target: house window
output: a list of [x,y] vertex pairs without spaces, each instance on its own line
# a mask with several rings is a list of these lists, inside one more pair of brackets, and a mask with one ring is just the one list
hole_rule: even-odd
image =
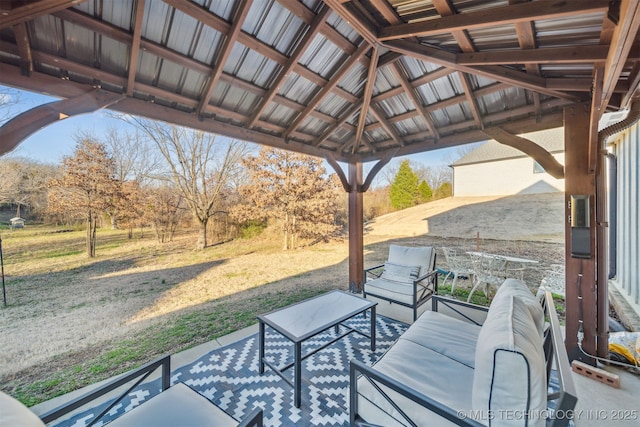
[[536,174],[542,173],[546,173],[545,169],[536,161],[534,161],[533,168],[533,173]]

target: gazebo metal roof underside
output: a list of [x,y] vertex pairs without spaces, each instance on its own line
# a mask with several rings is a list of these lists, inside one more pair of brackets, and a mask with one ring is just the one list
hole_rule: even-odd
[[[563,107],[583,101],[591,105],[592,129],[604,112],[626,108],[637,93],[640,79],[640,52],[636,43],[640,18],[638,1],[476,0],[239,0],[235,1],[189,0],[44,0],[3,2],[0,8],[0,83],[66,99],[49,108],[61,117],[106,108],[205,130],[231,137],[351,163],[369,161],[475,142],[499,135],[511,135],[563,125]],[[13,149],[0,144],[0,154]]]

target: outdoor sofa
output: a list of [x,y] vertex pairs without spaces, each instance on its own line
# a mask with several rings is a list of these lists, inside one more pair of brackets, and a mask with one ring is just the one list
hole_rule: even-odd
[[0,391],[0,427],[43,427],[80,408],[95,402],[109,393],[127,385],[127,389],[111,402],[102,412],[91,419],[89,426],[95,424],[137,386],[150,376],[156,370],[161,369],[160,392],[108,424],[116,426],[137,427],[149,426],[160,427],[174,427],[178,425],[185,427],[199,427],[203,426],[220,427],[262,427],[263,423],[262,409],[256,408],[239,422],[219,408],[205,397],[183,383],[178,383],[170,387],[170,356],[164,356],[139,368],[124,374],[89,392],[57,408],[38,416],[16,399]]
[[[444,425],[543,426],[548,418],[552,426],[566,426],[577,401],[569,364],[551,294],[547,292],[536,298],[522,281],[508,278],[500,287],[489,308],[438,296],[432,296],[432,310],[422,314],[384,355],[371,367],[355,360],[350,363],[350,422],[352,426],[440,426]],[[548,386],[552,375],[555,389],[551,392]]]

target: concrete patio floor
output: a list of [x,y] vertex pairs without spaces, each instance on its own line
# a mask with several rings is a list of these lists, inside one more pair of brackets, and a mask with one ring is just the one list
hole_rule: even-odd
[[[606,425],[634,427],[640,425],[640,376],[634,374],[623,368],[608,366],[600,366],[600,368],[619,376],[621,387],[617,389],[573,372],[573,378],[577,390],[578,398],[574,419],[576,427],[597,427]],[[194,361],[211,350],[225,346],[258,332],[258,325],[256,324],[212,341],[202,344],[185,351],[172,355],[171,362],[172,369],[185,365]],[[35,413],[39,415],[61,405],[66,402],[92,390],[104,382],[100,382],[39,404],[29,408]]]

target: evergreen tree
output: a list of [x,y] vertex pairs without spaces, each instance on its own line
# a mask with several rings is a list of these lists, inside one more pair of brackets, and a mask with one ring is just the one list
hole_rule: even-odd
[[423,203],[427,202],[431,200],[433,195],[433,192],[431,188],[428,183],[424,180],[423,179],[418,187],[419,198],[421,203]]
[[419,179],[417,175],[412,169],[409,163],[409,160],[404,160],[401,164],[392,184],[391,184],[389,193],[392,206],[397,209],[404,209],[416,205],[419,196],[418,187]]

